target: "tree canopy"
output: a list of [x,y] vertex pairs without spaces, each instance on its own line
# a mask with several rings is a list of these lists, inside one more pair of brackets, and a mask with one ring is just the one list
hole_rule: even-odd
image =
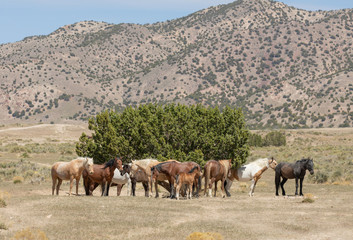
[[82,134],[76,146],[77,155],[93,157],[95,162],[102,163],[117,155],[126,163],[132,159],[155,158],[160,160],[175,159],[181,161],[194,161],[203,166],[206,161],[212,159],[233,159],[233,166],[238,166],[246,161],[249,151],[248,142],[249,132],[246,127],[242,110],[225,107],[222,112],[217,108],[206,107],[199,105],[188,106],[180,104],[171,104],[163,106],[151,104],[135,107],[128,107],[121,113],[107,110],[88,120],[89,129],[93,131],[92,137]]

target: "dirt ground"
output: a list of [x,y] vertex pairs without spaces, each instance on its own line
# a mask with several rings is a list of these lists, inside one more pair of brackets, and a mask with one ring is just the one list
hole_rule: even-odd
[[[116,197],[116,188],[112,188],[109,197],[100,197],[98,188],[93,197],[81,196],[68,196],[69,184],[62,185],[60,196],[51,196],[51,186],[49,181],[39,185],[33,185],[29,183],[15,184],[8,182],[0,182],[0,189],[7,204],[6,208],[0,208],[0,221],[8,226],[8,230],[0,230],[0,238],[9,239],[17,232],[28,227],[42,230],[49,239],[141,239],[184,239],[193,232],[217,232],[227,239],[352,239],[353,233],[353,223],[352,186],[328,185],[304,184],[304,193],[310,193],[314,198],[314,203],[303,203],[303,198],[291,196],[285,198],[274,196],[273,170],[264,173],[264,179],[261,179],[255,191],[255,196],[251,198],[247,195],[249,184],[245,190],[245,184],[237,184],[231,188],[232,197],[223,199],[219,197],[212,198],[202,197],[197,199],[176,201],[166,198],[143,198],[143,190],[140,185],[137,197],[126,196],[126,187],[122,191],[122,196]],[[294,181],[288,181],[285,186],[289,194],[294,194]],[[79,193],[85,193],[81,186]]]
[[[287,197],[275,197],[274,170],[267,170],[255,188],[255,196],[250,198],[248,194],[250,183],[235,183],[231,189],[232,197],[222,199],[219,194],[216,198],[203,197],[187,200],[183,199],[178,201],[165,198],[145,198],[142,186],[139,183],[136,197],[127,196],[125,186],[122,191],[122,196],[116,197],[116,188],[111,189],[109,197],[100,197],[99,189],[95,190],[94,196],[83,196],[84,192],[81,181],[79,190],[80,196],[68,196],[69,185],[65,182],[61,188],[59,196],[51,196],[51,183],[48,178],[44,182],[32,184],[28,179],[22,183],[16,184],[11,181],[0,181],[0,196],[6,203],[7,207],[0,207],[0,239],[12,239],[15,234],[24,229],[30,228],[29,232],[41,231],[50,239],[152,239],[184,239],[193,232],[218,232],[226,239],[313,239],[317,240],[326,239],[352,239],[353,233],[353,187],[349,184],[312,184],[305,180],[303,192],[313,199],[313,203],[304,203],[302,198],[291,195]],[[29,141],[46,141],[55,137],[55,133],[40,133],[40,127],[35,127],[36,132],[31,131],[28,136],[20,137],[16,135],[9,135],[8,131],[0,131],[0,140],[5,144],[15,141],[25,143]],[[72,141],[80,136],[81,132],[88,130],[80,127],[72,134],[68,134],[72,130],[66,126],[53,128],[62,130],[60,141]],[[42,164],[50,166],[55,156],[47,159],[32,157],[31,161],[38,161]],[[294,194],[294,180],[288,180],[285,186],[287,194]],[[0,163],[10,156],[6,161],[17,160],[18,155],[1,153]],[[12,129],[12,134],[19,130]]]

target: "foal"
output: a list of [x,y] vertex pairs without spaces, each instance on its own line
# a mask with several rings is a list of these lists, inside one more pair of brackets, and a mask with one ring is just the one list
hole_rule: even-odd
[[188,189],[187,198],[191,199],[192,197],[192,187],[195,182],[195,186],[197,186],[198,178],[197,176],[200,175],[201,170],[199,166],[195,166],[187,173],[183,172],[177,175],[176,176],[176,197],[178,201],[179,199],[179,192],[181,187],[185,184],[186,184]]

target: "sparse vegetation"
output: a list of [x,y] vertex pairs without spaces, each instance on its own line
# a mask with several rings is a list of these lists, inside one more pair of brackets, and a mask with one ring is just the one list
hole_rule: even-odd
[[106,109],[121,111],[126,107],[149,103],[167,104],[172,102],[190,104],[201,103],[206,106],[218,107],[222,110],[225,106],[242,107],[250,129],[345,127],[352,127],[352,89],[350,78],[353,67],[352,37],[350,23],[352,14],[350,10],[312,12],[293,8],[274,1],[237,1],[233,3],[213,7],[175,20],[147,25],[125,24],[114,25],[101,22],[86,21],[62,27],[50,35],[25,38],[21,43],[0,45],[0,55],[5,57],[0,60],[1,78],[0,94],[10,96],[6,111],[0,112],[0,119],[31,122],[61,122],[67,119],[79,121],[85,121]]

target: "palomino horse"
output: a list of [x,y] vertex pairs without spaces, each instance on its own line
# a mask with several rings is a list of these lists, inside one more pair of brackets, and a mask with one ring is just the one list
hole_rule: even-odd
[[[147,194],[145,191],[145,196],[148,197],[152,197],[152,186],[148,186],[151,182],[151,168],[156,165],[160,163],[158,160],[154,159],[145,159],[141,160],[133,160],[132,162],[131,171],[132,187],[133,196],[135,196],[135,190],[136,182],[142,182],[143,185]],[[167,180],[164,174],[160,174],[160,176],[158,176],[158,184],[160,184],[168,190],[168,188],[163,181]],[[148,192],[149,189],[149,194]]]
[[264,172],[269,168],[275,169],[276,165],[277,167],[277,163],[272,157],[271,159],[265,158],[261,158],[263,159],[258,159],[248,164],[244,165],[239,168],[235,169],[231,169],[231,171],[230,176],[226,179],[225,186],[225,190],[228,197],[232,196],[229,192],[229,190],[234,180],[235,179],[242,182],[250,181],[251,179],[252,183],[250,189],[249,196],[253,196],[254,194],[255,187],[257,183],[257,182],[261,177]]
[[122,170],[122,162],[119,158],[114,158],[104,164],[95,164],[93,165],[94,173],[90,175],[89,175],[87,171],[84,170],[82,174],[84,180],[84,184],[86,195],[92,195],[92,193],[96,187],[100,184],[101,186],[102,192],[101,196],[108,196],[109,194],[109,190],[112,179],[114,175],[114,171],[117,167],[120,170]]
[[[295,195],[298,195],[298,179],[300,179],[300,196],[303,196],[302,187],[303,182],[305,174],[306,174],[306,170],[310,170],[309,171],[312,176],[314,173],[314,166],[313,159],[308,158],[306,159],[299,160],[294,163],[287,163],[285,162],[279,163],[275,169],[275,176],[276,192],[276,196],[279,196],[278,191],[279,185],[281,185],[282,193],[283,196],[285,196],[285,191],[283,186],[288,179],[292,179],[295,178],[296,182],[296,188]],[[280,184],[280,180],[281,176],[283,179],[281,183]]]
[[[94,159],[85,157],[86,158],[80,157],[78,158],[73,160],[69,162],[58,162],[54,163],[51,169],[52,183],[53,181],[52,188],[52,195],[54,195],[54,190],[56,187],[56,195],[59,195],[59,190],[62,183],[62,180],[70,180],[70,186],[69,195],[71,195],[71,193],[73,185],[73,180],[76,179],[76,195],[78,195],[78,186],[81,175],[84,169],[87,173],[89,175],[93,174],[94,171],[93,166],[93,160]],[[58,184],[56,186],[56,184],[58,180]]]
[[223,199],[225,197],[224,188],[224,184],[229,172],[231,168],[231,160],[210,160],[205,164],[203,177],[205,177],[205,186],[204,195],[207,195],[207,188],[209,188],[208,196],[212,197],[212,184],[215,183],[215,189],[214,196],[216,196],[217,188],[217,184],[220,179],[222,182],[221,186],[222,194]]
[[187,186],[188,191],[187,196],[187,200],[188,198],[191,199],[192,197],[192,187],[195,182],[197,187],[198,177],[196,176],[201,176],[201,170],[200,166],[195,166],[187,173],[183,172],[177,175],[176,176],[176,197],[178,201],[179,199],[179,193],[181,188],[185,183]]
[[127,184],[127,196],[131,195],[130,194],[131,180],[129,175],[131,166],[127,164],[126,163],[123,167],[123,171],[120,172],[118,169],[115,169],[113,178],[112,179],[112,185],[110,186],[113,186],[113,184],[117,185],[117,196],[120,196],[121,190],[124,185]]
[[[200,168],[200,167],[197,163],[193,162],[179,162],[174,160],[170,160],[170,161],[163,162],[151,168],[152,174],[152,179],[150,179],[156,181],[156,179],[158,179],[160,174],[164,174],[169,183],[171,191],[170,192],[170,197],[173,198],[175,197],[174,182],[177,174],[179,174],[185,172],[189,172],[192,168],[196,166]],[[196,192],[197,196],[199,192],[199,180],[202,176],[198,175],[195,177],[198,179],[196,183],[197,189],[197,194]],[[155,182],[156,199],[159,196],[158,191],[157,183]],[[152,181],[151,182],[151,187],[152,185]]]

